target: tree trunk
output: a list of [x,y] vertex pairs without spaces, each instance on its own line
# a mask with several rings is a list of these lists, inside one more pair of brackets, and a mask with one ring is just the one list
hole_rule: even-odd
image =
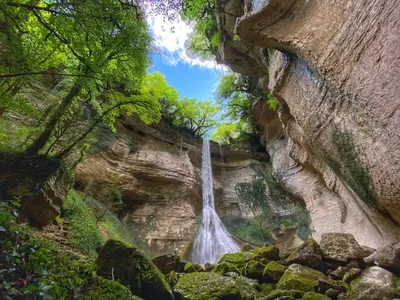
[[26,154],[30,155],[34,155],[38,153],[43,147],[47,142],[51,136],[51,135],[59,120],[59,119],[72,102],[75,96],[78,94],[82,87],[82,82],[76,82],[69,92],[58,107],[55,113],[51,117],[47,123],[44,130],[40,135],[34,142],[33,144],[26,149]]

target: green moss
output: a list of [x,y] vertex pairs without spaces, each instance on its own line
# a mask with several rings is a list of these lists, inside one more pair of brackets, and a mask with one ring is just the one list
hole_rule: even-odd
[[[118,240],[130,246],[134,246],[147,256],[152,256],[153,253],[150,252],[145,242],[132,231],[127,228],[118,218],[113,212],[107,211],[103,218],[98,224],[103,227],[107,234],[109,239]],[[95,214],[95,211],[102,210],[104,206],[104,204],[90,197],[86,197],[85,203],[92,209],[93,214]]]
[[279,260],[279,249],[272,245],[269,245],[267,244],[262,247],[254,249],[253,253],[250,257],[250,259],[258,261],[265,260],[269,260],[267,261],[274,260]]
[[97,248],[101,246],[104,242],[97,228],[96,221],[91,209],[85,203],[75,190],[70,190],[64,202],[63,215],[70,223],[69,226],[69,232],[72,239],[73,245],[74,248],[86,254],[95,255]]
[[222,256],[215,267],[214,266],[213,272],[222,275],[228,272],[234,272],[240,274],[241,274],[246,264],[245,253],[246,252],[238,252],[234,253],[228,253]]
[[113,276],[123,284],[129,286],[132,293],[137,295],[146,299],[169,299],[173,298],[171,290],[163,275],[151,261],[142,254],[134,247],[130,247],[119,241],[112,240],[108,240],[101,250],[98,257],[97,262],[99,267],[98,274],[109,279]]
[[302,299],[305,300],[330,300],[331,298],[325,295],[316,293],[314,292],[308,292],[306,293],[305,293]]
[[182,274],[178,273],[174,271],[172,271],[166,275],[165,274],[165,278],[170,287],[173,288],[177,283]]
[[246,265],[243,271],[243,275],[249,278],[261,280],[263,278],[263,274],[265,266],[265,265],[259,262],[252,260],[250,260]]
[[200,265],[191,263],[192,262],[187,262],[184,267],[184,272],[187,273],[199,272],[203,271],[203,269]]
[[243,273],[242,272],[240,268],[239,270],[236,266],[228,264],[228,263],[223,262],[218,264],[213,268],[212,272],[222,275],[223,275],[229,272],[233,272],[239,274]]
[[[209,273],[204,272],[200,273],[196,273],[184,274],[179,280],[174,289],[174,294],[176,295],[176,299],[195,300],[200,300],[239,299],[256,299],[259,295],[258,291],[246,280],[241,280],[229,277],[225,277],[214,273]],[[237,277],[241,279],[241,276]]]
[[277,262],[273,261],[270,261],[266,266],[263,271],[263,277],[267,279],[267,280],[271,280],[277,282],[278,282],[283,275],[287,267]]
[[261,284],[261,290],[264,295],[268,295],[271,291],[273,291],[275,287],[275,284],[271,283],[265,283]]
[[303,297],[304,292],[296,290],[282,290],[276,289],[271,292],[265,297],[262,299],[269,300],[274,300],[279,298],[282,297],[289,296],[298,299]]
[[310,268],[296,264],[292,264],[286,271],[279,281],[277,285],[277,289],[286,290],[300,290],[306,292],[310,291],[312,292],[314,291],[314,287],[318,286],[318,280],[326,276],[320,272]]
[[129,289],[125,287],[116,281],[108,280],[104,278],[96,276],[93,280],[84,294],[79,297],[80,300],[120,300],[118,299],[125,300],[131,300],[135,299]]

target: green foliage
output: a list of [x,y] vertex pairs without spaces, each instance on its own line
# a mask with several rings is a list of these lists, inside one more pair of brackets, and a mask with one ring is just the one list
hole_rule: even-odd
[[170,120],[173,126],[186,129],[191,133],[199,136],[203,136],[215,126],[217,121],[216,120],[219,113],[220,109],[219,105],[213,103],[209,100],[205,101],[200,101],[193,98],[182,98],[176,106],[176,109],[173,114],[170,115]]
[[237,139],[241,132],[241,127],[239,123],[220,123],[217,127],[212,136],[212,140],[213,140],[223,145],[228,145],[233,143],[233,141]]
[[[150,257],[152,253],[150,253],[149,249],[143,240],[137,236],[134,232],[125,227],[118,218],[112,211],[106,210],[104,217],[100,220],[99,225],[105,230],[107,235],[109,239],[118,240],[129,246],[134,246],[138,248],[141,252]],[[89,206],[92,211],[93,216],[97,211],[104,209],[104,204],[90,197],[86,197],[85,203]]]
[[73,243],[74,248],[86,254],[93,255],[95,254],[97,248],[101,246],[104,242],[97,228],[96,220],[91,210],[77,193],[76,191],[70,190],[65,200],[64,204],[63,215],[70,223],[69,229]]
[[100,299],[109,300],[134,300],[133,296],[129,289],[119,283],[115,281],[110,280],[97,276],[95,276],[89,287],[85,293],[78,299],[83,300],[102,300]]
[[71,258],[60,252],[54,244],[40,240],[26,224],[22,224],[18,222],[20,201],[16,200],[14,201],[4,202],[0,203],[0,262],[1,266],[0,295],[0,299],[68,299],[80,291],[87,281],[92,277],[93,265],[76,262],[71,260]]
[[234,41],[240,41],[240,38],[236,33],[233,38]]
[[[96,126],[102,122],[113,128],[116,119],[122,110],[129,114],[137,113],[146,124],[160,119],[158,98],[151,93],[147,93],[141,87],[142,81],[149,63],[148,55],[150,40],[145,20],[139,7],[128,1],[101,0],[101,3],[76,0],[54,4],[47,1],[37,1],[28,5],[24,1],[16,0],[0,4],[0,15],[7,25],[0,35],[0,43],[8,46],[2,48],[2,59],[0,63],[0,92],[4,91],[0,103],[6,99],[20,99],[19,91],[35,80],[41,79],[44,73],[55,77],[56,87],[51,83],[47,94],[55,93],[58,100],[52,104],[37,127],[41,133],[29,150],[33,155],[47,144],[48,152],[58,150],[58,156],[64,156],[71,152],[72,148],[81,143]],[[85,107],[90,107],[94,121],[86,124],[87,128],[82,134],[72,128]],[[34,105],[23,100],[21,105],[11,105],[13,110],[26,110],[27,104]],[[6,103],[3,109],[9,109]],[[64,138],[69,134],[69,139]]]
[[214,56],[214,54],[221,46],[221,34],[217,24],[216,0],[183,0],[183,7],[182,11],[183,19],[194,20],[196,21],[195,29],[189,39],[188,52],[190,54],[201,59],[209,59]]
[[277,111],[278,111],[279,106],[279,102],[275,97],[270,94],[268,94],[268,97],[267,102],[270,109],[276,112]]

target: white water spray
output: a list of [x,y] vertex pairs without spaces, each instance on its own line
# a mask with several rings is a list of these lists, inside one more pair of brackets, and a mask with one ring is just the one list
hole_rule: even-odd
[[213,184],[209,140],[203,140],[202,168],[203,190],[203,201],[202,222],[198,229],[194,240],[191,258],[192,262],[200,264],[210,263],[215,264],[223,254],[228,253],[236,252],[240,251],[239,245],[227,231],[215,211],[214,205]]

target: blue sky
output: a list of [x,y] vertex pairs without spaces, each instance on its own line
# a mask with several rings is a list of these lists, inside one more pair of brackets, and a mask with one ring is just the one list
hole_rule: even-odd
[[149,70],[152,74],[155,70],[161,72],[166,78],[168,84],[174,87],[179,93],[180,97],[189,97],[204,101],[208,99],[213,99],[214,95],[214,91],[217,85],[218,79],[222,72],[221,70],[203,67],[196,65],[192,66],[182,61],[177,61],[175,65],[169,64],[160,54],[152,58],[153,63]]
[[190,57],[185,50],[185,46],[193,29],[194,24],[189,24],[184,22],[178,18],[172,23],[164,19],[163,16],[156,16],[152,15],[148,20],[154,43],[158,50],[158,54],[154,54],[152,58],[153,63],[148,72],[160,71],[166,78],[168,84],[174,87],[179,93],[181,97],[193,97],[203,101],[214,98],[214,92],[217,86],[218,79],[223,72],[226,72],[227,68],[220,65],[217,65],[215,61],[203,61],[197,58]]

